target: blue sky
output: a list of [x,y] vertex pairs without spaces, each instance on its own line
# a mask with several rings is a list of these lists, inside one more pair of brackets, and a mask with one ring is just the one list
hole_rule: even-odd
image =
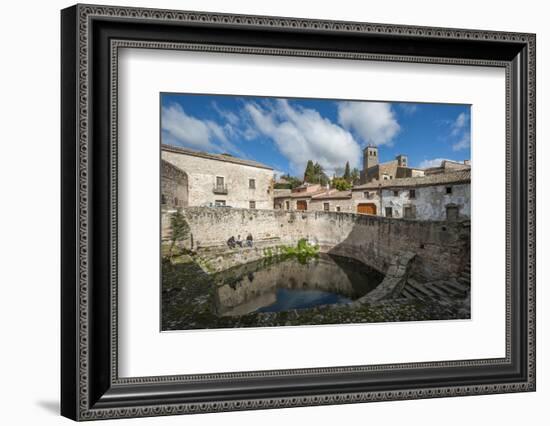
[[459,161],[470,159],[470,105],[464,105],[331,100],[183,94],[161,93],[161,133],[162,143],[215,153],[228,153],[238,157],[256,160],[274,168],[278,174],[285,173],[301,177],[308,159],[320,163],[329,176],[340,173],[348,160],[352,167],[362,168],[362,149],[369,144],[378,146],[380,161],[389,161],[399,154],[408,155],[410,167],[425,167],[437,165],[444,159]]

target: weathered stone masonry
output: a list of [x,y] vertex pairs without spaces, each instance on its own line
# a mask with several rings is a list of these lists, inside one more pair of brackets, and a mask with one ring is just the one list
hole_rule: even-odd
[[[240,235],[243,240],[249,232],[253,235],[255,246],[266,247],[276,247],[282,245],[295,245],[302,237],[318,244],[323,252],[354,258],[384,273],[395,258],[405,252],[412,252],[416,255],[411,273],[415,278],[426,281],[448,278],[459,273],[469,259],[470,224],[469,220],[451,222],[445,221],[424,221],[393,219],[373,216],[331,212],[299,212],[293,211],[209,208],[190,207],[183,210],[192,232],[193,250],[206,251],[227,250],[226,242],[229,237]],[[169,221],[167,211],[163,215],[163,239],[167,238]]]

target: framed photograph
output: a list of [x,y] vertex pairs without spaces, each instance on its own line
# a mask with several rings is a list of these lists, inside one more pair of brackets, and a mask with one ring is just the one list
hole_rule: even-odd
[[62,415],[75,420],[84,420],[535,391],[535,35],[502,32],[84,5],[62,10],[62,301]]

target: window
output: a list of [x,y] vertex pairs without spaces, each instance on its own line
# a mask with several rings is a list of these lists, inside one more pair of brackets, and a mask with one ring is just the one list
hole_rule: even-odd
[[226,201],[224,200],[215,200],[215,206],[224,206],[226,205]]
[[336,206],[336,211],[339,212],[341,211],[341,207],[340,206]]
[[388,217],[393,217],[393,211],[392,207],[386,207],[385,210],[385,216]]
[[447,186],[446,189],[446,194],[452,194],[452,188],[451,186]]
[[412,190],[409,190],[409,197],[410,199],[414,199],[416,198],[416,194],[414,189],[410,189]]
[[179,201],[177,197],[175,197],[174,200],[174,206],[178,206],[178,203]]
[[224,185],[224,177],[217,176],[216,179],[216,186],[219,187],[223,187]]
[[416,213],[415,206],[404,206],[403,213],[403,217],[405,218],[412,219],[416,217]]
[[324,211],[329,211],[330,209],[330,204],[328,203],[323,203],[323,207]]
[[398,195],[399,197],[399,191],[398,190],[394,190],[393,193],[393,195],[397,197]]
[[290,210],[290,203],[289,201],[285,201],[285,206],[286,210]]
[[366,199],[370,198],[370,194],[367,190],[365,193],[364,191],[364,198],[368,198]]
[[454,205],[447,205],[446,208],[446,214],[447,220],[452,221],[457,220],[459,215],[459,211],[458,206]]
[[166,196],[165,194],[161,194],[161,204],[166,204]]
[[249,201],[249,207],[250,209],[254,209],[256,208],[256,204],[255,201]]
[[256,188],[255,183],[255,179],[249,179],[249,189],[254,189]]

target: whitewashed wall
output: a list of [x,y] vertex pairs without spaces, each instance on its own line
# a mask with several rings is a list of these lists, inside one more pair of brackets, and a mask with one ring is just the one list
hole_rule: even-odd
[[[456,184],[454,185],[443,185],[419,187],[415,187],[415,198],[411,199],[409,195],[409,188],[405,189],[399,189],[396,197],[393,189],[383,189],[381,200],[381,215],[385,215],[385,208],[390,206],[393,210],[393,217],[403,217],[403,210],[405,206],[410,205],[415,206],[416,210],[416,219],[423,220],[446,220],[446,206],[450,204],[456,204],[459,209],[459,216],[463,218],[470,218],[470,184]],[[446,186],[452,186],[452,194],[446,194]]]

